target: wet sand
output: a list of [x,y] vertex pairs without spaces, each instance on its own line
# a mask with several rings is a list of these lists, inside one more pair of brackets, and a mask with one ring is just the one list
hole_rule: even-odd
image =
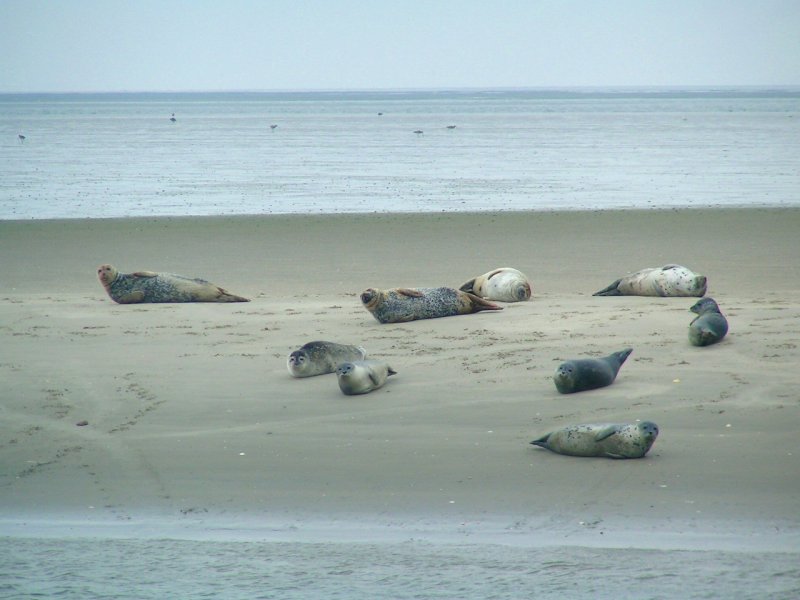
[[[517,539],[589,539],[648,545],[660,536],[694,548],[708,535],[738,534],[738,544],[795,549],[800,529],[800,396],[800,209],[721,209],[713,210],[407,215],[228,217],[0,222],[0,507],[3,531],[17,533],[37,521],[122,523],[128,531],[156,522],[201,527],[221,522],[273,524],[282,532],[337,530],[337,523],[391,528],[401,536],[445,525],[455,532],[492,530]],[[497,266],[513,266],[529,274],[534,288],[531,302],[504,305],[504,311],[380,326],[360,304],[357,294],[366,287],[457,286]],[[680,263],[709,276],[709,290],[731,322],[728,337],[716,346],[695,349],[686,338],[694,299],[591,296],[626,272],[669,263]],[[95,267],[108,261],[124,272],[152,269],[202,277],[253,300],[245,304],[114,305],[96,279]],[[365,396],[343,397],[333,375],[297,380],[287,375],[287,353],[316,338],[363,345],[371,357],[386,358],[398,373],[384,388]],[[645,459],[624,461],[564,457],[530,446],[529,441],[553,429],[579,422],[634,421],[655,420],[662,433]],[[603,355],[629,346],[635,348],[612,387],[574,395],[559,395],[551,377],[562,359]],[[647,531],[647,540],[627,533]]]

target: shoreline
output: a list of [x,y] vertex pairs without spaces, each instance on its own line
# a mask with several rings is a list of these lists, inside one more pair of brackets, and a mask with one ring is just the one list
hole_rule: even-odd
[[[0,222],[0,329],[5,341],[0,351],[2,425],[0,429],[0,532],[27,535],[20,523],[74,518],[75,529],[151,527],[167,531],[276,527],[288,537],[340,536],[359,525],[397,539],[445,534],[465,543],[543,536],[563,539],[635,545],[642,528],[658,544],[705,537],[715,547],[797,547],[799,481],[785,475],[798,469],[800,329],[800,209],[672,209],[610,212],[426,214],[165,218]],[[357,294],[366,287],[457,285],[497,266],[516,266],[533,279],[533,299],[499,312],[380,326],[359,304]],[[723,343],[703,350],[687,345],[690,298],[592,297],[592,293],[629,271],[676,261],[709,276],[709,291],[732,323]],[[96,265],[111,261],[123,271],[150,269],[203,277],[253,300],[246,304],[115,305],[96,280]],[[285,370],[287,353],[313,338],[363,344],[372,356],[386,358],[399,373],[385,387],[362,398],[342,397],[333,375],[294,381]],[[564,424],[653,419],[662,431],[649,455],[638,460],[573,459],[528,446],[528,441]],[[613,386],[567,397],[554,391],[552,373],[560,360],[615,351],[626,345],[635,349]]]

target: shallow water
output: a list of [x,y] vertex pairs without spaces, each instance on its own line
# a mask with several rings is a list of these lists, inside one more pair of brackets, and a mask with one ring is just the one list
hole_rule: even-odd
[[399,598],[452,598],[475,599],[531,597],[542,598],[748,598],[771,599],[796,597],[800,590],[800,571],[796,554],[561,547],[523,548],[500,545],[435,544],[419,541],[386,544],[348,543],[238,542],[155,539],[39,539],[5,538],[0,541],[0,598],[132,599],[195,598],[345,598],[350,599]]
[[0,219],[295,213],[412,212],[678,207],[683,206],[800,206],[800,90],[653,91],[640,93],[588,90],[575,92],[500,91],[391,93],[0,95]]

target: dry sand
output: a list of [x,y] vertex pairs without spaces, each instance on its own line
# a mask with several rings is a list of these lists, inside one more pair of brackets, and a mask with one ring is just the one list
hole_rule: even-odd
[[[501,531],[531,536],[612,535],[625,529],[674,536],[742,534],[744,543],[796,550],[800,519],[800,210],[796,209],[711,210],[417,215],[299,216],[0,222],[0,508],[5,528],[35,518],[124,522],[239,519],[268,524],[372,523],[405,531],[422,522],[451,523],[466,532],[490,522]],[[531,302],[505,305],[504,311],[381,326],[361,306],[357,294],[366,287],[454,286],[497,266],[514,266],[531,276],[535,293]],[[591,296],[627,271],[674,262],[708,275],[709,290],[732,324],[728,338],[716,346],[695,349],[687,341],[692,299]],[[106,261],[123,271],[156,270],[203,277],[253,300],[246,304],[116,305],[106,296],[94,273]],[[372,357],[386,358],[398,373],[384,388],[365,396],[343,397],[332,374],[298,381],[286,373],[287,353],[316,338],[363,345]],[[529,441],[552,429],[579,422],[633,421],[653,419],[662,431],[647,458],[625,461],[564,457],[529,445]],[[611,387],[575,395],[558,395],[551,377],[561,359],[604,354],[629,346],[635,349]]]

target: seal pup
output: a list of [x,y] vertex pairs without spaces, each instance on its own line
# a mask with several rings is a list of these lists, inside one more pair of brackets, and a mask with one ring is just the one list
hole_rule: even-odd
[[689,324],[689,340],[692,345],[697,346],[705,346],[717,343],[723,339],[727,333],[728,329],[728,323],[724,315],[722,314],[716,301],[709,297],[705,297],[697,301],[689,310],[699,315]]
[[120,273],[113,265],[103,264],[97,270],[99,280],[112,300],[121,304],[144,303],[214,302],[249,302],[247,298],[232,294],[224,289],[203,279],[185,277],[181,275],[143,271],[128,274]]
[[395,323],[473,313],[485,310],[502,310],[502,308],[475,295],[448,287],[437,288],[396,288],[384,290],[369,288],[360,294],[361,301],[367,310],[381,323]]
[[314,341],[307,343],[297,350],[290,353],[287,360],[287,368],[292,377],[301,378],[336,372],[337,365],[350,361],[358,361],[366,358],[366,351],[363,347],[324,341]]
[[375,360],[359,360],[342,363],[335,369],[340,389],[346,395],[355,395],[367,393],[379,388],[385,384],[388,377],[397,373],[385,361]]
[[560,454],[585,457],[605,457],[618,459],[643,457],[652,446],[659,432],[656,424],[648,420],[636,423],[614,423],[573,425],[549,433],[530,443]]
[[487,300],[510,302],[526,301],[530,299],[532,292],[530,281],[523,273],[516,269],[505,267],[493,270],[470,280],[460,287],[461,291],[472,293]]
[[617,280],[607,287],[593,294],[595,296],[615,296],[626,295],[672,297],[701,297],[705,294],[707,287],[707,278],[703,275],[695,273],[686,267],[674,264],[670,264],[659,268],[646,268],[626,276]]
[[563,394],[578,392],[607,386],[613,383],[622,365],[634,349],[628,348],[601,358],[592,358],[568,360],[559,365],[554,375],[554,380],[557,390]]

